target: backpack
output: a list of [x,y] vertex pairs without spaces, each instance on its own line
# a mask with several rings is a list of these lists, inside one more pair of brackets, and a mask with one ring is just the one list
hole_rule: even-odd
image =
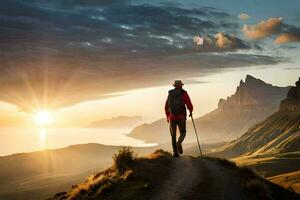
[[185,104],[182,98],[182,95],[187,91],[185,91],[181,89],[174,89],[169,91],[168,100],[169,111],[172,115],[176,115],[183,114],[185,110]]

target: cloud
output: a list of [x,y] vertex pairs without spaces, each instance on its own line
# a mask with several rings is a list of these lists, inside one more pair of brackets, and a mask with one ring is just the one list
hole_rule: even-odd
[[248,19],[252,17],[247,14],[243,13],[242,13],[238,15],[239,18],[243,20],[247,20]]
[[281,18],[271,18],[266,21],[261,21],[260,23],[250,26],[252,25],[244,25],[243,30],[245,36],[249,39],[257,40],[265,38],[273,35],[277,35],[274,41],[275,44],[281,44],[293,42],[299,42],[300,40],[300,28],[287,24],[283,23],[283,19]]
[[[231,53],[238,49],[251,49],[245,41],[226,33],[236,32],[239,27],[238,21],[229,14],[214,8],[207,7],[199,8],[187,8],[178,4],[167,5],[141,4],[136,1],[55,0],[51,1],[41,0],[13,0],[0,3],[0,48],[6,51],[0,51],[0,100],[11,103],[26,111],[44,107],[53,109],[75,104],[87,100],[104,98],[109,94],[139,88],[164,85],[180,75],[183,79],[193,77],[197,74],[204,75],[221,71],[225,68],[244,67],[279,63],[283,61],[276,57]],[[203,37],[203,45],[196,48],[193,39],[196,32]],[[226,54],[214,54],[214,52],[226,52]],[[220,31],[224,32],[215,36]]]
[[216,40],[216,44],[219,48],[223,49],[224,48],[231,48],[233,43],[233,37],[230,38],[225,35],[222,33],[217,33],[215,36]]
[[253,25],[247,25],[245,24],[242,30],[244,34],[248,39],[255,40],[261,39],[272,35],[275,34],[279,33],[283,25],[281,16],[278,18],[271,18],[266,21],[262,21],[257,24]]
[[194,38],[194,40],[195,44],[199,46],[202,45],[203,45],[204,41],[204,40],[205,39],[200,36],[196,35]]
[[194,42],[197,46],[201,46],[204,47],[200,50],[211,51],[232,51],[238,49],[248,49],[251,47],[246,43],[244,42],[240,39],[234,36],[219,32],[220,33],[217,33],[213,36],[208,35],[203,37],[196,35],[194,38]]
[[282,33],[284,34],[280,34],[279,37],[278,35],[274,42],[276,44],[282,44],[292,42],[300,42],[300,34],[292,33]]

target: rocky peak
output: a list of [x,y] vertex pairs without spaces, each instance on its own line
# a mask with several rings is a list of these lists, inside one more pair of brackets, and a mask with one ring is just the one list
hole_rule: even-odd
[[225,101],[224,99],[220,99],[218,106],[220,108],[223,110],[231,110],[232,108],[241,107],[257,106],[257,105],[274,107],[278,106],[280,102],[286,95],[290,87],[280,87],[274,86],[254,77],[250,75],[246,75],[245,81],[241,80],[239,85],[236,90],[235,94],[229,97]]
[[245,81],[241,80],[239,86],[237,87],[236,94],[244,94],[242,95],[249,94],[251,96],[257,96],[257,93],[259,97],[261,95],[259,94],[266,92],[271,89],[272,90],[274,86],[254,77],[250,75],[247,75],[245,79]]
[[247,75],[245,79],[245,81],[244,83],[242,79],[240,82],[240,86],[243,86],[249,88],[253,87],[256,88],[260,87],[264,87],[273,86],[270,84],[268,84],[260,79],[258,79],[250,75]]
[[295,84],[296,86],[291,87],[287,95],[286,99],[282,101],[280,105],[280,109],[278,110],[282,111],[299,112],[300,114],[300,76],[299,79]]
[[245,81],[245,83],[260,83],[267,84],[265,82],[260,79],[258,79],[250,75],[247,75]]

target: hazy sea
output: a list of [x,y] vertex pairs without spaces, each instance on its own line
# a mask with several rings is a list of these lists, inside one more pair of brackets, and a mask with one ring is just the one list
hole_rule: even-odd
[[156,144],[147,144],[140,140],[137,140],[127,136],[131,129],[121,129],[79,128],[36,128],[32,129],[16,128],[0,128],[0,156],[8,155],[17,153],[30,152],[47,149],[52,149],[65,147],[71,145],[77,144],[94,143],[98,143],[107,145],[130,146],[136,146],[140,147],[147,146],[152,146]]

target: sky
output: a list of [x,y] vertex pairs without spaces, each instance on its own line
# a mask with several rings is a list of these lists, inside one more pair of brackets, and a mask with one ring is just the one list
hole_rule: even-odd
[[293,85],[300,75],[300,0],[283,1],[277,0],[269,1],[253,0],[245,1],[229,0],[225,1],[219,0],[152,1],[116,0],[9,0],[0,2],[0,126],[19,126],[25,124],[32,124],[35,113],[44,110],[50,111],[57,126],[83,126],[93,121],[123,115],[141,115],[148,122],[164,116],[163,107],[168,90],[172,89],[171,84],[176,78],[183,80],[195,106],[195,115],[200,116],[216,108],[219,99],[233,94],[240,80],[249,74],[275,85],[284,86]]

